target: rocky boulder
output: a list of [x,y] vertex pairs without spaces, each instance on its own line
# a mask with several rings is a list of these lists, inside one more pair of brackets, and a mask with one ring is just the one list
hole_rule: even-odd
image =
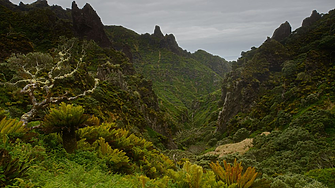
[[72,14],[73,24],[74,30],[77,36],[78,37],[82,39],[93,40],[100,46],[103,47],[111,47],[111,43],[108,38],[104,30],[104,26],[100,18],[96,12],[91,6],[90,4],[86,3],[86,5],[81,9],[79,9],[75,1],[73,1],[72,6]]
[[302,27],[307,27],[311,25],[320,19],[321,19],[321,15],[315,10],[313,10],[311,16],[304,19],[302,23]]
[[291,27],[289,23],[289,22],[285,21],[287,22],[281,24],[280,27],[275,30],[272,37],[271,38],[278,41],[281,41],[289,36],[291,33],[292,28]]

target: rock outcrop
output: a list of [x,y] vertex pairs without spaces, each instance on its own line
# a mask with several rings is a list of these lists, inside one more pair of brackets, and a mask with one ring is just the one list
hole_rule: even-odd
[[37,1],[31,4],[33,6],[37,8],[44,8],[49,7],[48,2],[45,0],[37,0]]
[[222,95],[224,99],[224,101],[222,109],[219,113],[217,124],[217,131],[222,133],[228,131],[226,132],[230,133],[227,126],[229,122],[234,116],[240,112],[245,112],[249,110],[255,103],[255,99],[257,98],[259,91],[259,85],[256,83],[250,83],[244,80],[237,80],[232,83],[232,85],[228,86],[231,88],[228,88],[224,86],[222,89]]
[[164,39],[164,36],[159,26],[157,24],[155,27],[153,36],[154,36],[160,39]]
[[302,27],[307,27],[311,25],[320,19],[321,19],[321,15],[315,10],[313,10],[311,16],[304,19],[302,23]]
[[8,0],[0,0],[0,5],[5,7],[11,10],[16,10],[18,6],[15,5]]
[[291,27],[289,23],[289,22],[285,21],[287,22],[281,24],[280,27],[275,30],[272,37],[271,38],[278,41],[281,41],[289,36],[291,33],[292,28]]
[[175,53],[179,55],[181,55],[183,51],[179,46],[176,40],[174,35],[172,34],[168,34],[170,35],[165,35],[164,40],[161,41],[161,46],[162,48],[166,48]]
[[157,25],[156,24],[154,31],[154,33],[150,35],[149,34],[145,34],[140,37],[146,38],[146,39],[150,44],[158,47],[159,48],[164,48],[169,50],[178,55],[182,55],[186,53],[185,52],[182,48],[180,48],[173,34],[167,34],[164,36],[159,26]]
[[91,6],[90,4],[86,3],[86,5],[81,9],[79,9],[75,1],[73,1],[72,4],[72,13],[73,25],[75,32],[77,36],[78,37],[82,39],[93,40],[100,46],[103,47],[111,47],[111,43],[108,38],[104,30],[104,26],[100,18],[96,12]]

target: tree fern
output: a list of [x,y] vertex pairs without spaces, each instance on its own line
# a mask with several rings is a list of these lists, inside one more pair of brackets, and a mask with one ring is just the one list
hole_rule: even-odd
[[65,149],[68,153],[72,153],[77,148],[76,131],[78,128],[83,127],[90,117],[84,113],[84,109],[80,106],[74,106],[70,104],[61,103],[58,107],[51,108],[48,114],[44,118],[43,125],[45,132],[58,132],[62,134],[63,141],[63,145]]
[[[101,143],[102,147],[108,148],[105,144],[107,144],[110,148],[117,149],[120,151],[125,152],[131,162],[132,163],[137,165],[138,170],[142,170],[148,177],[153,178],[160,176],[166,173],[167,169],[171,169],[175,168],[174,162],[167,157],[162,154],[154,148],[152,143],[129,132],[128,130],[116,128],[114,123],[104,123],[99,126],[88,127],[82,128],[77,131],[77,134],[81,140],[79,142],[81,147],[90,148],[92,143]],[[103,138],[105,142],[99,141]]]
[[256,178],[258,173],[256,171],[254,167],[248,167],[245,173],[242,176],[243,168],[240,161],[238,164],[235,158],[233,166],[229,165],[224,159],[224,170],[222,167],[218,162],[214,163],[212,162],[210,165],[211,168],[216,175],[217,179],[221,180],[226,183],[227,183],[227,185],[237,184],[239,188],[250,188]]
[[46,115],[43,123],[45,127],[48,127],[52,129],[52,130],[57,129],[62,130],[60,131],[66,130],[71,128],[69,127],[78,127],[88,120],[90,118],[89,116],[84,114],[84,109],[80,106],[74,106],[71,104],[61,103],[58,107],[49,109],[49,114]]
[[200,188],[227,188],[227,185],[221,181],[216,181],[215,178],[215,174],[211,171],[204,173],[204,171],[202,167],[195,164],[192,164],[188,161],[186,161],[182,169],[178,171],[169,170],[169,174],[170,176],[175,182],[177,184],[181,187]]
[[0,135],[4,144],[5,143],[7,142],[7,135],[13,133],[21,133],[26,131],[23,125],[23,122],[19,121],[18,121],[15,119],[9,119],[7,120],[5,116],[0,122]]
[[112,149],[109,145],[105,140],[105,139],[100,137],[100,139],[95,142],[95,146],[97,143],[98,153],[100,158],[104,158],[107,159],[107,164],[112,170],[117,171],[128,171],[132,168],[130,168],[129,158],[127,157],[125,152],[121,151],[118,149]]

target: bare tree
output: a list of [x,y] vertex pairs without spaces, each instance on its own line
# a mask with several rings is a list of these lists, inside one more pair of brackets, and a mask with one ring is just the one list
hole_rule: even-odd
[[[29,53],[25,55],[12,55],[8,60],[8,65],[10,69],[16,72],[16,73],[10,81],[2,84],[7,84],[22,88],[20,92],[28,95],[32,106],[29,112],[26,113],[21,116],[21,120],[26,124],[33,119],[39,110],[45,108],[52,103],[58,103],[65,100],[70,101],[86,95],[93,92],[99,84],[99,79],[96,79],[93,87],[78,94],[70,96],[68,91],[64,90],[62,94],[56,95],[52,90],[59,81],[74,77],[83,63],[83,59],[85,56],[85,44],[89,43],[83,43],[78,49],[78,42],[75,38],[67,41],[64,45],[60,46],[54,58],[49,54],[45,53],[35,52]],[[36,96],[41,93],[43,93],[43,98]]]

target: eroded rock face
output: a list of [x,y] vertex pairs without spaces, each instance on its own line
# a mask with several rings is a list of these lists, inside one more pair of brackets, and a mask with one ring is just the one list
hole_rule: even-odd
[[302,23],[302,27],[307,27],[311,25],[320,19],[321,19],[321,15],[315,10],[313,10],[311,16],[304,19]]
[[155,27],[153,36],[158,37],[156,38],[163,39],[164,37],[164,36],[159,26],[157,24]]
[[229,134],[228,126],[227,128],[230,119],[240,112],[245,112],[249,110],[255,103],[255,100],[259,91],[259,85],[250,83],[247,82],[242,80],[237,80],[239,81],[234,81],[230,87],[230,89],[223,87],[222,90],[222,95],[224,98],[224,102],[222,110],[219,113],[217,124],[217,131],[222,132],[222,133],[228,131]]
[[151,45],[155,45],[160,48],[164,48],[169,50],[176,54],[181,55],[182,55],[185,53],[182,48],[180,48],[173,34],[167,34],[164,36],[159,26],[157,25],[156,24],[154,31],[154,33],[150,35],[148,34],[146,34],[142,35],[142,37],[147,39],[147,40]]
[[166,48],[175,53],[179,55],[181,55],[182,51],[182,49],[181,49],[176,41],[175,36],[173,34],[169,34],[164,37],[164,40],[161,41],[161,47]]
[[111,47],[111,43],[108,38],[104,30],[104,28],[103,23],[102,23],[100,18],[96,12],[91,6],[90,4],[86,3],[86,5],[81,9],[79,9],[75,1],[73,1],[72,4],[72,13],[73,25],[75,32],[78,37],[82,39],[93,40],[100,46],[103,47]]
[[292,29],[289,23],[289,22],[285,21],[287,22],[281,24],[280,27],[275,30],[272,37],[271,38],[278,41],[281,41],[290,35],[292,31],[291,31]]

